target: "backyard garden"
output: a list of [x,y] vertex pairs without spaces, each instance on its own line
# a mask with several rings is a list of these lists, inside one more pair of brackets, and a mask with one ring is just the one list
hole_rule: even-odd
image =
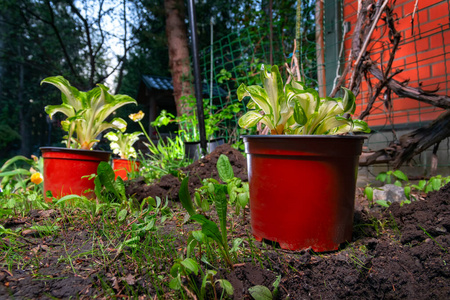
[[[35,45],[60,44],[63,56],[45,61],[46,51],[27,55],[28,48],[16,43],[10,29],[0,30],[0,95],[5,104],[0,113],[0,290],[1,299],[450,299],[450,179],[444,165],[449,162],[450,110],[448,83],[427,60],[438,36],[444,42],[450,27],[435,24],[440,31],[413,32],[430,17],[445,1],[372,0],[343,2],[342,38],[333,39],[342,33],[334,31],[325,48],[323,27],[342,7],[322,1],[299,1],[294,5],[279,1],[261,2],[260,12],[250,0],[237,1],[232,9],[214,1],[188,2],[191,38],[187,37],[181,0],[164,0],[163,11],[158,11],[156,1],[122,1],[114,7],[107,2],[69,1],[62,7],[52,1],[24,1],[1,6],[0,22],[14,28],[14,19],[23,20],[17,31],[21,41],[41,41]],[[106,59],[110,47],[102,42],[115,36],[122,42],[124,55]],[[210,37],[205,38],[205,18],[214,12],[224,25],[214,33],[215,18],[210,19]],[[373,150],[374,136],[391,133],[393,140]],[[203,44],[201,74],[196,49],[197,32]],[[122,29],[112,34],[106,27],[120,18]],[[418,49],[417,40],[428,38],[430,49]],[[43,44],[41,26],[54,31]],[[413,77],[402,80],[402,62]],[[18,57],[4,59],[11,44]],[[115,72],[115,91],[105,81]],[[187,45],[192,42],[193,75]],[[17,120],[12,113],[17,90]],[[165,21],[167,37],[162,37],[161,20]],[[434,73],[433,81],[421,80],[429,73]],[[65,34],[73,36],[73,43],[66,44]],[[20,134],[16,133],[13,120],[20,124]],[[80,68],[83,56],[90,67]],[[150,75],[141,76],[149,70],[162,70]],[[201,17],[195,22],[195,5]],[[66,63],[68,72],[57,72]],[[165,38],[168,47],[157,44]],[[407,59],[416,58],[414,68]],[[415,48],[405,46],[413,39]],[[406,17],[410,27],[402,26]],[[417,113],[420,122],[412,123]]]

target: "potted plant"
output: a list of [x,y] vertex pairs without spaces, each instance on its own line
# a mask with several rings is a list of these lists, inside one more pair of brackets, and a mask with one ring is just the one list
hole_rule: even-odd
[[63,129],[69,133],[64,137],[67,148],[55,147],[40,147],[44,161],[44,194],[47,201],[51,201],[46,192],[51,191],[53,197],[59,198],[68,194],[84,195],[88,197],[93,197],[94,181],[89,179],[89,175],[96,173],[100,161],[109,161],[111,152],[92,150],[100,135],[105,130],[110,129],[125,130],[127,124],[122,118],[114,118],[108,122],[108,117],[116,110],[124,105],[137,102],[129,96],[123,95],[110,95],[107,87],[101,84],[87,92],[80,91],[74,87],[62,76],[44,78],[40,84],[47,83],[58,88],[61,92],[62,104],[58,105],[49,105],[44,108],[51,119],[54,114],[60,112],[68,117],[61,123]]
[[245,151],[247,155],[250,195],[251,224],[254,237],[260,241],[264,239],[280,243],[281,248],[295,250],[310,248],[318,252],[337,250],[340,244],[351,240],[353,223],[354,201],[358,161],[365,137],[345,134],[357,131],[370,132],[365,121],[353,120],[348,116],[355,112],[355,99],[350,90],[344,88],[343,98],[320,98],[317,92],[297,81],[284,85],[278,67],[274,66],[266,66],[260,74],[263,87],[255,85],[249,86],[243,84],[237,89],[238,100],[249,99],[247,106],[250,110],[239,119],[239,125],[245,129],[258,125],[263,135],[244,136]]
[[[187,157],[195,161],[199,159],[201,151],[200,148],[200,136],[198,128],[198,120],[195,108],[195,98],[190,97],[187,101],[192,110],[192,114],[186,114],[176,117],[163,109],[160,114],[152,124],[154,126],[159,127],[167,125],[170,123],[177,123],[179,127],[178,135],[182,137],[184,144],[186,156]],[[207,142],[207,149],[208,153],[212,152],[218,146],[224,143],[224,138],[217,138],[216,135],[220,130],[220,126],[223,121],[231,119],[241,110],[240,103],[234,103],[226,105],[221,108],[211,104],[208,99],[204,99],[205,111],[210,113],[205,113],[205,127]]]
[[119,156],[119,158],[113,158],[113,167],[115,174],[115,178],[120,177],[124,180],[128,180],[128,173],[130,172],[137,171],[139,168],[140,162],[136,160],[137,158],[136,150],[133,146],[134,143],[139,140],[139,136],[143,134],[142,132],[123,133],[119,130],[117,131],[112,131],[108,132],[105,136],[110,142],[110,146],[113,153]]

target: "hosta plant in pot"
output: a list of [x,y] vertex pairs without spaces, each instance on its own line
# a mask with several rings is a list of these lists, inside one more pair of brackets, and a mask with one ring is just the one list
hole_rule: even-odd
[[100,135],[107,129],[125,130],[127,124],[122,118],[113,118],[109,120],[111,114],[124,105],[137,102],[129,96],[123,95],[113,95],[108,92],[108,88],[101,84],[87,92],[80,91],[74,87],[62,76],[44,78],[40,84],[47,83],[53,85],[61,91],[62,104],[56,105],[49,105],[44,108],[51,119],[55,113],[63,113],[67,118],[61,122],[63,129],[68,132],[65,141],[67,148],[53,147],[40,147],[44,161],[44,193],[47,201],[52,201],[47,192],[51,191],[53,197],[59,198],[68,194],[75,194],[93,197],[94,181],[89,179],[89,175],[95,174],[100,161],[109,161],[111,152],[92,150]]
[[128,173],[138,171],[140,163],[136,160],[137,158],[137,154],[135,149],[133,146],[134,143],[139,140],[139,136],[143,135],[143,133],[138,131],[131,133],[123,133],[119,130],[117,131],[112,131],[108,132],[105,136],[110,142],[110,147],[114,154],[119,155],[119,158],[113,158],[113,167],[115,174],[115,178],[120,177],[124,180],[128,180]]
[[284,85],[278,67],[274,66],[266,66],[261,73],[262,86],[241,84],[237,92],[239,100],[249,100],[247,107],[250,110],[239,119],[239,125],[244,128],[258,126],[264,135],[244,136],[245,150],[247,154],[250,192],[250,202],[252,233],[257,240],[267,240],[278,242],[281,248],[295,250],[310,248],[319,252],[337,250],[340,244],[351,240],[353,221],[354,199],[358,162],[364,137],[352,134],[357,131],[369,132],[369,129],[364,121],[350,119],[355,110],[355,98],[351,91],[344,88],[342,98],[320,98],[317,91],[297,81]]

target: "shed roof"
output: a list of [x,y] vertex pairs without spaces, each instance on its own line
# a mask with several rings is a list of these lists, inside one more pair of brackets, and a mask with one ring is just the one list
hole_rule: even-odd
[[[172,77],[167,77],[151,75],[142,75],[142,79],[144,83],[148,89],[154,89],[158,90],[173,91]],[[216,84],[213,84],[213,97],[225,97],[228,95],[227,92]],[[202,87],[202,91],[204,95],[210,95],[210,83],[203,83]]]

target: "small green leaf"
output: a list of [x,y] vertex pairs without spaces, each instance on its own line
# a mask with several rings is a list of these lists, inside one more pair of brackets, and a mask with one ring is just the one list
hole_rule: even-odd
[[410,196],[411,190],[411,186],[407,185],[409,186],[405,186],[404,191],[405,197],[408,199],[410,199],[411,194]]
[[187,258],[182,261],[181,260],[181,265],[185,267],[188,270],[196,275],[198,275],[198,274],[199,267],[196,261],[190,258]]
[[441,179],[434,179],[432,182],[432,186],[434,191],[438,191],[441,187]]
[[128,213],[127,209],[123,209],[118,213],[117,218],[119,222],[120,222],[124,221]]
[[367,186],[364,191],[364,193],[369,201],[372,202],[373,200],[373,188],[369,186]]
[[389,202],[388,202],[385,200],[378,200],[375,202],[381,206],[385,207],[389,207],[390,206]]
[[222,154],[221,153],[218,160],[216,165],[219,176],[220,177],[222,181],[226,182],[234,178],[234,174],[233,169],[229,161],[229,159],[226,155]]
[[119,192],[116,188],[115,183],[115,174],[112,168],[109,163],[102,161],[99,165],[97,169],[97,176],[102,185],[110,192],[114,194],[118,199],[122,198]]
[[380,172],[376,177],[375,179],[379,181],[384,182],[386,181],[387,176],[386,172]]
[[188,176],[183,179],[179,192],[179,195],[180,201],[182,205],[186,210],[191,217],[195,215],[195,210],[193,206],[192,200],[189,193],[188,186],[189,178]]
[[218,282],[219,284],[225,291],[229,296],[232,296],[234,292],[234,288],[233,287],[229,281],[224,279],[219,279],[215,282]]
[[399,170],[395,170],[393,173],[393,175],[399,179],[404,181],[406,182],[408,181],[408,177],[401,171]]
[[181,280],[178,276],[174,278],[169,282],[169,287],[174,290],[178,290],[181,289]]
[[237,197],[238,202],[241,207],[243,208],[247,205],[249,201],[249,197],[248,192],[242,192],[244,193],[239,193]]
[[219,229],[216,223],[213,222],[208,220],[205,216],[197,214],[197,215],[190,216],[192,220],[199,222],[202,226],[202,233],[204,234],[218,243],[219,245],[223,247],[222,237]]
[[271,300],[273,299],[271,291],[266,287],[261,285],[257,285],[250,288],[249,289],[250,295],[256,300]]

